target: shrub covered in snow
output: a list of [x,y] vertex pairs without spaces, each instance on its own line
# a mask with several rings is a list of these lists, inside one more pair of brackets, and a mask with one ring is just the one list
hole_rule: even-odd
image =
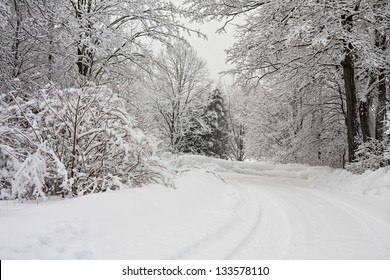
[[46,144],[41,144],[34,153],[26,157],[26,159],[21,163],[13,177],[11,182],[12,190],[12,194],[14,197],[30,199],[41,197],[46,197],[47,194],[53,194],[56,192],[64,194],[69,192],[68,175],[65,167],[51,148],[46,147]]
[[[11,195],[11,185],[12,179],[18,167],[19,163],[16,158],[12,156],[14,152],[12,148],[8,146],[0,144],[0,199],[8,199]],[[0,135],[3,133],[0,129]]]
[[[13,93],[1,96],[4,117],[1,122],[1,126],[5,133],[0,136],[0,143],[12,150],[12,156],[16,158],[20,165],[14,172],[12,180],[12,196],[17,197],[29,197],[44,196],[48,194],[78,195],[137,186],[150,181],[165,182],[166,178],[164,164],[155,156],[156,146],[153,139],[138,129],[135,120],[128,114],[123,106],[124,102],[113,94],[108,88],[91,85],[83,88],[61,89],[51,85],[29,96],[23,96]],[[2,188],[11,184],[7,181]]]
[[357,158],[356,162],[350,163],[352,164],[347,165],[347,170],[357,174],[361,174],[368,170],[372,170],[373,171],[385,166],[389,164],[390,157],[389,151],[390,153],[390,147],[386,140],[380,142],[376,139],[372,139],[367,142],[360,145],[358,151],[356,152]]

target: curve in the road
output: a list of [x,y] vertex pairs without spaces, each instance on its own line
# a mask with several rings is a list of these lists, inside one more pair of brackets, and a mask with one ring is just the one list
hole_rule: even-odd
[[173,258],[186,259],[390,259],[390,207],[381,198],[373,198],[328,192],[299,186],[304,184],[304,180],[289,180],[259,176],[232,174],[225,174],[226,179],[240,194],[241,198],[235,207],[232,217],[225,225],[181,252]]

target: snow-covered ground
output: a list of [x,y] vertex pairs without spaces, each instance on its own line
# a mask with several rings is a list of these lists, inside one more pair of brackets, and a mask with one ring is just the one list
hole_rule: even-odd
[[74,199],[19,204],[11,201],[0,201],[0,259],[390,259],[390,170],[383,169],[358,176],[343,171],[326,168],[297,165],[278,165],[267,163],[238,163],[193,156],[179,157],[175,162],[182,170],[175,183],[176,189],[153,185],[133,189],[86,196]]

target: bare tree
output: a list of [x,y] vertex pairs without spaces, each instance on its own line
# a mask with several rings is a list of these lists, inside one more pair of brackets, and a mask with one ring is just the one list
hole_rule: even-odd
[[206,101],[211,85],[211,81],[209,77],[207,66],[204,60],[198,57],[195,51],[189,46],[181,42],[176,42],[172,48],[167,48],[162,52],[158,58],[159,66],[156,67],[154,74],[151,78],[151,92],[150,97],[152,101],[152,105],[156,111],[158,124],[161,125],[162,133],[168,141],[170,147],[174,152],[181,151],[184,144],[183,140],[185,136],[193,126],[190,122],[198,121],[202,128],[201,114],[202,102]]
[[245,144],[244,142],[246,131],[248,128],[246,120],[248,116],[247,108],[249,99],[246,95],[245,89],[238,87],[234,87],[232,86],[225,89],[227,93],[227,115],[229,130],[228,144],[229,148],[229,155],[232,160],[243,161],[246,157]]

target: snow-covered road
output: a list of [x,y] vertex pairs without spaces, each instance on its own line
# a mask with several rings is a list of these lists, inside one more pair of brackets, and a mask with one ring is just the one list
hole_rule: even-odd
[[[176,190],[158,185],[151,185],[141,188],[91,195],[74,199],[47,201],[38,205],[33,203],[22,204],[0,201],[0,259],[390,259],[390,195],[375,195],[371,190],[366,195],[332,190],[317,189],[306,177],[289,167],[283,171],[261,176],[226,172],[218,173],[224,181],[211,172],[196,170],[186,172],[176,180]],[[390,182],[385,180],[389,174],[381,172],[377,177],[382,189],[387,187]],[[324,177],[338,184],[329,174]]]
[[240,193],[240,202],[236,206],[236,218],[218,234],[198,245],[196,249],[183,257],[188,258],[207,258],[211,256],[219,258],[240,259],[390,259],[390,208],[389,199],[377,197],[338,193],[308,188],[305,181],[301,179],[287,179],[235,174],[223,174],[228,182],[236,187]]

